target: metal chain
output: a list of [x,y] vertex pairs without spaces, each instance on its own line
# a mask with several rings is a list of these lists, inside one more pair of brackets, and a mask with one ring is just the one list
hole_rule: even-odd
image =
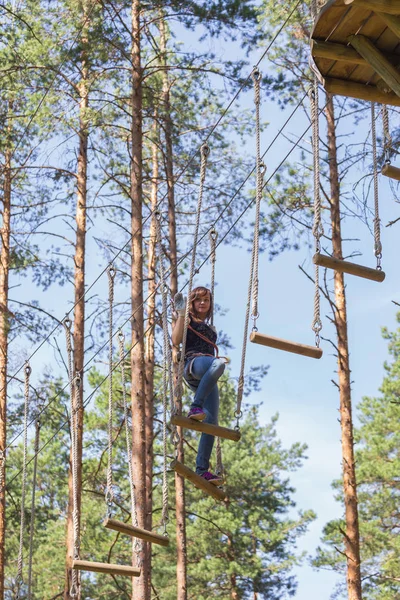
[[108,457],[106,490],[105,495],[105,499],[107,506],[107,516],[111,517],[113,498],[114,500],[113,481],[113,475],[112,471],[113,467],[112,463],[113,409],[113,314],[114,292],[115,269],[111,266],[107,272],[108,276],[109,290],[109,321],[108,325],[109,341],[108,346],[109,350],[108,355],[108,442],[107,453]]
[[377,261],[376,270],[382,270],[381,262],[382,256],[382,246],[380,236],[379,196],[378,177],[377,143],[376,126],[375,103],[371,102],[371,119],[372,141],[373,163],[374,200],[374,251]]
[[17,566],[17,600],[20,596],[20,594],[23,583],[23,544],[25,528],[25,502],[26,494],[27,472],[27,458],[28,436],[28,423],[29,401],[29,387],[31,368],[28,362],[25,364],[24,391],[24,415],[23,438],[23,459],[22,482],[21,496],[20,519],[20,531],[19,548]]
[[383,104],[382,107],[383,135],[384,133],[384,158],[386,165],[390,165],[391,161],[391,157],[390,155],[393,143],[393,141],[390,133],[389,124],[389,119],[387,105]]
[[[35,427],[34,456],[32,486],[31,511],[29,541],[28,577],[28,585],[27,596],[28,600],[32,600],[32,574],[33,552],[34,527],[36,507],[36,494],[37,472],[40,437],[41,423],[40,416],[36,420]],[[40,415],[41,408],[38,408],[38,415]]]
[[179,363],[175,393],[176,398],[181,398],[183,393],[182,383],[184,366],[184,360],[186,345],[187,332],[189,321],[189,313],[190,297],[192,290],[195,271],[197,246],[203,196],[207,162],[210,151],[209,147],[205,143],[201,147],[200,181],[198,199],[196,214],[196,221],[193,239],[193,244],[192,257],[189,277],[187,294],[188,300],[186,304],[184,327],[181,349],[181,359]]
[[[242,416],[241,406],[243,397],[244,387],[244,377],[250,314],[253,288],[255,280],[255,266],[257,263],[257,280],[258,278],[258,261],[259,241],[258,237],[259,233],[259,222],[260,208],[262,193],[262,186],[263,176],[265,172],[265,166],[262,162],[260,156],[260,134],[259,115],[260,93],[260,85],[261,75],[258,69],[254,69],[252,75],[254,84],[256,112],[256,209],[250,271],[243,338],[240,372],[238,382],[238,388],[236,408],[234,415],[237,421],[236,429],[239,429],[239,421]],[[258,281],[255,297],[253,294],[253,306],[252,317],[254,320],[253,330],[256,330],[257,309],[258,299]]]
[[[118,333],[119,354],[119,358],[121,373],[121,379],[123,406],[123,410],[125,426],[125,431],[126,447],[128,466],[128,474],[130,491],[131,505],[131,514],[132,524],[134,527],[138,527],[137,507],[136,505],[135,486],[133,479],[132,458],[132,440],[131,429],[129,423],[129,411],[127,399],[125,364],[125,337],[121,329]],[[138,563],[139,565],[142,545],[139,539],[135,537],[134,550],[136,554]]]
[[169,521],[168,506],[168,492],[167,469],[167,419],[168,389],[168,376],[170,372],[169,366],[172,360],[171,351],[169,340],[167,312],[168,308],[168,301],[167,297],[168,289],[166,283],[161,240],[161,213],[156,213],[157,231],[157,241],[159,265],[162,303],[162,309],[163,347],[162,389],[163,407],[163,472],[162,495],[162,523],[164,527],[164,535],[167,535],[167,525]]
[[[314,75],[313,86],[310,92],[311,117],[312,121],[312,136],[313,158],[314,186],[314,221],[312,230],[315,240],[315,250],[318,254],[321,250],[321,244],[320,240],[324,233],[321,216],[320,176],[319,132],[319,101],[318,80]],[[318,348],[320,344],[320,333],[322,329],[322,323],[320,315],[320,300],[319,277],[319,266],[315,264],[315,271],[314,312],[312,324],[312,329],[315,335],[315,343]]]
[[[73,356],[71,330],[72,324],[70,319],[66,317],[63,322],[66,336],[67,358],[69,385],[70,402],[71,424],[72,476],[73,498],[73,559],[79,559],[80,539],[77,488],[77,471],[78,467],[77,444],[77,408],[80,384],[81,383],[80,374],[77,374],[75,379],[73,373]],[[77,598],[79,594],[79,578],[78,571],[72,569],[71,577],[70,598]]]

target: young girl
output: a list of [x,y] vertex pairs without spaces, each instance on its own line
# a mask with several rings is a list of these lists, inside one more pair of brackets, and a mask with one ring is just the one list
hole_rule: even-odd
[[[189,300],[189,314],[190,318],[188,327],[184,360],[184,378],[195,395],[187,417],[192,419],[218,425],[219,395],[217,383],[226,368],[223,360],[214,356],[219,351],[216,345],[217,335],[215,328],[209,324],[213,309],[213,301],[211,291],[204,287],[196,287],[191,293]],[[211,483],[219,484],[223,479],[209,471],[209,462],[214,443],[214,436],[202,433],[198,449],[195,472]],[[177,346],[182,342],[183,337],[186,300],[180,293],[175,295],[175,308],[178,314],[172,333],[172,343]]]

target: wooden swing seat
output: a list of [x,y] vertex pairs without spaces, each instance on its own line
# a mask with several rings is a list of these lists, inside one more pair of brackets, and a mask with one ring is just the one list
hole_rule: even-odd
[[192,482],[196,487],[200,489],[207,494],[220,501],[228,502],[228,498],[224,490],[211,483],[210,483],[180,462],[175,460],[171,463],[171,467],[180,475],[186,479]]
[[400,181],[400,168],[396,167],[393,166],[389,164],[386,164],[382,167],[381,174],[389,178],[394,179],[398,181]]
[[106,518],[103,524],[106,528],[128,535],[135,538],[138,538],[150,543],[154,543],[166,547],[169,545],[169,537],[155,533],[142,529],[112,518]]
[[311,36],[311,47],[312,67],[327,92],[354,98],[396,106],[400,106],[400,2],[396,0],[328,0],[317,16]]
[[367,267],[321,254],[320,253],[316,253],[313,258],[314,264],[341,272],[371,280],[378,282],[384,281],[385,277],[385,272],[381,270]]
[[209,434],[217,437],[226,439],[237,442],[241,439],[241,434],[239,430],[235,430],[199,421],[182,416],[174,415],[171,419],[172,424],[181,427]]
[[253,331],[250,335],[250,341],[254,343],[289,352],[317,359],[321,358],[323,354],[322,349],[315,346],[306,345],[263,334]]
[[81,560],[73,560],[72,568],[76,570],[85,571],[115,575],[120,575],[132,577],[139,577],[141,573],[140,569],[135,567],[116,564],[104,563]]

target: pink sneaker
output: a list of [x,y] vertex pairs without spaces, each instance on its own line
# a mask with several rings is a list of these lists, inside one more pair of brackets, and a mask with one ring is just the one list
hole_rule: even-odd
[[189,412],[187,416],[193,420],[202,421],[206,418],[206,414],[201,408],[197,407],[191,407]]
[[200,476],[210,483],[215,485],[219,485],[223,483],[223,479],[219,476],[208,471],[206,471]]

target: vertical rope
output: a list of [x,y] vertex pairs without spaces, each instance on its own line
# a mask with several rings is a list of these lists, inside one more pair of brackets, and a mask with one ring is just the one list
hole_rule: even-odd
[[391,161],[390,155],[393,142],[390,132],[389,125],[389,117],[388,112],[387,105],[382,105],[382,119],[383,123],[384,145],[384,159],[386,164],[390,165]]
[[374,200],[374,251],[377,262],[377,271],[382,269],[381,263],[382,255],[382,246],[380,236],[379,196],[378,179],[377,141],[376,134],[376,126],[375,103],[371,102],[371,123],[372,141],[373,163]]
[[[38,457],[39,451],[40,434],[41,424],[40,417],[38,416],[35,423],[34,457],[33,470],[32,487],[31,512],[29,538],[28,580],[28,587],[27,596],[28,600],[32,600],[32,574],[33,552],[34,526],[36,507],[36,494],[37,472]],[[40,410],[37,411],[40,415]]]
[[193,247],[192,256],[188,286],[188,300],[186,304],[183,337],[181,347],[181,359],[179,362],[179,366],[175,391],[176,397],[181,398],[183,391],[182,386],[182,382],[184,366],[184,360],[186,345],[187,332],[189,321],[189,315],[190,295],[192,291],[196,260],[196,254],[200,221],[205,178],[207,161],[210,151],[209,147],[204,143],[201,148],[200,182],[196,215],[196,221],[193,239]]
[[23,439],[23,459],[22,482],[21,496],[20,519],[20,529],[19,548],[17,566],[17,598],[19,598],[23,582],[23,543],[25,528],[25,502],[26,494],[27,472],[27,457],[28,435],[28,422],[29,400],[29,385],[31,370],[28,361],[25,365],[24,390],[24,416]]
[[[73,551],[73,559],[79,559],[80,539],[77,488],[77,471],[78,467],[77,444],[77,415],[79,391],[81,381],[80,374],[77,374],[75,379],[73,373],[73,356],[71,330],[72,322],[67,316],[63,322],[66,336],[67,360],[69,383],[71,423],[72,476],[73,498],[73,542],[74,546]],[[71,578],[70,597],[77,598],[79,594],[79,579],[78,572],[72,568]]]
[[248,334],[251,305],[253,299],[252,310],[253,330],[257,330],[256,325],[258,315],[258,265],[259,243],[260,212],[263,184],[263,179],[266,169],[261,157],[260,144],[260,88],[261,74],[256,67],[252,73],[252,77],[254,85],[254,99],[256,111],[256,200],[254,230],[248,291],[245,319],[240,369],[235,417],[237,420],[237,429],[239,426],[239,421],[242,415],[241,406],[243,397],[244,385],[244,377]]
[[[324,233],[321,216],[320,176],[319,134],[319,100],[318,81],[314,75],[313,86],[310,92],[311,115],[312,123],[313,170],[314,176],[314,221],[312,230],[315,240],[315,253],[321,252],[321,244],[320,240]],[[322,329],[322,323],[320,315],[320,300],[319,277],[319,266],[315,264],[315,271],[314,312],[312,326],[315,336],[315,342],[318,348],[320,344],[320,332]]]
[[113,415],[113,315],[114,289],[115,269],[111,266],[106,273],[108,273],[109,293],[109,312],[108,335],[109,333],[108,354],[108,440],[107,453],[108,457],[107,474],[107,478],[105,498],[107,505],[107,512],[108,516],[111,516],[112,504],[114,499],[112,466],[112,455]]

